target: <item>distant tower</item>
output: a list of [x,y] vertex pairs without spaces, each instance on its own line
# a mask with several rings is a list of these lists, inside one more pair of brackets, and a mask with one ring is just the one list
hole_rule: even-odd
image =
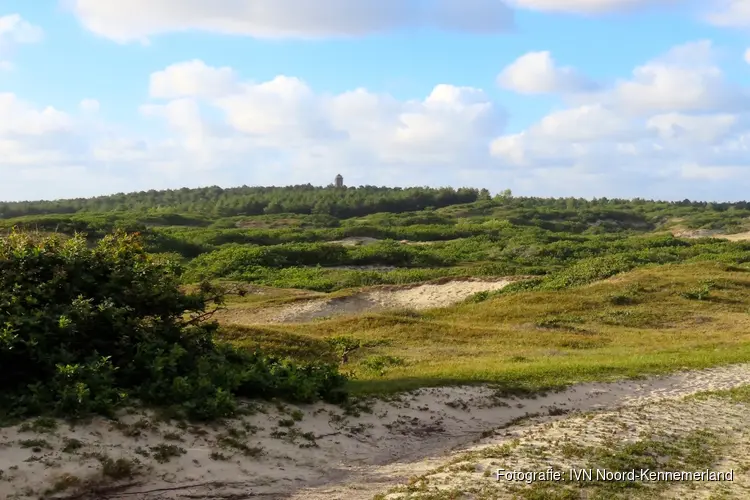
[[343,186],[343,178],[341,174],[338,174],[335,178],[335,187],[338,188],[342,188]]

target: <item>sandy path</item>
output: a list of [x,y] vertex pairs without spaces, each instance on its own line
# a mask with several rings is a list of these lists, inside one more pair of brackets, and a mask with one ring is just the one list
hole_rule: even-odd
[[[137,458],[142,468],[124,491],[89,498],[132,498],[142,500],[195,498],[278,498],[344,500],[369,499],[419,472],[426,472],[452,457],[445,453],[477,440],[483,432],[511,424],[518,419],[536,414],[547,415],[546,420],[563,418],[549,416],[571,411],[612,410],[679,398],[700,391],[726,389],[750,383],[750,365],[736,365],[695,372],[685,372],[655,379],[578,385],[562,392],[529,399],[505,398],[490,387],[473,387],[426,389],[403,395],[396,400],[372,402],[359,416],[345,415],[339,407],[322,404],[303,407],[257,405],[255,414],[212,427],[197,427],[161,422],[145,412],[123,415],[118,423],[101,419],[70,429],[65,423],[51,433],[24,432],[18,427],[0,429],[0,498],[31,499],[67,476],[71,492],[76,489],[75,481],[113,483],[112,478],[102,478],[102,455],[130,463]],[[163,463],[158,462],[159,447],[169,447],[178,454]],[[81,442],[78,450],[63,450],[71,437]],[[45,439],[38,447],[23,447],[22,440]],[[677,423],[681,421],[678,412],[669,416]]]
[[731,241],[745,241],[750,240],[750,232],[745,232],[729,234],[725,234],[720,230],[697,229],[699,230],[674,230],[673,234],[675,237],[692,239],[697,238],[710,238],[723,239]]
[[750,240],[750,232],[742,232],[744,233],[727,234],[714,237],[726,239],[732,241],[745,241]]
[[[572,467],[579,470],[603,470],[602,456],[617,454],[624,470],[658,470],[649,465],[649,453],[661,453],[655,448],[662,444],[674,446],[688,457],[715,455],[707,469],[715,472],[733,472],[732,479],[718,482],[668,480],[642,483],[640,489],[634,488],[623,497],[629,500],[658,498],[702,500],[750,498],[750,404],[734,402],[722,397],[650,401],[640,405],[629,405],[614,411],[577,414],[562,419],[533,418],[523,424],[499,430],[493,436],[437,459],[375,467],[355,480],[338,486],[305,489],[290,498],[307,500],[371,500],[375,495],[382,495],[389,500],[411,499],[411,498],[481,498],[485,500],[517,499],[519,498],[589,498],[587,495],[600,488],[597,498],[615,498],[615,493],[623,494],[622,488],[601,491],[601,485],[586,484],[585,476],[578,476],[578,483],[569,471]],[[536,481],[526,484],[523,481],[498,481],[497,472],[501,468],[508,471],[538,472],[553,467],[566,481],[555,482]],[[694,460],[673,460],[661,470],[686,471],[707,470],[690,465]],[[638,456],[638,446],[646,446],[646,456]],[[519,496],[523,491],[536,490],[536,495]],[[713,450],[714,440],[720,441],[719,450]],[[569,496],[561,494],[566,491],[578,493]],[[695,440],[707,436],[704,442],[695,443]]]
[[509,284],[514,280],[496,280],[492,281],[462,279],[439,284],[425,284],[407,287],[375,289],[356,293],[346,297],[299,302],[265,312],[262,322],[275,323],[304,322],[316,319],[342,315],[350,315],[394,309],[404,309],[421,310],[444,307],[458,303],[479,292],[500,290]]

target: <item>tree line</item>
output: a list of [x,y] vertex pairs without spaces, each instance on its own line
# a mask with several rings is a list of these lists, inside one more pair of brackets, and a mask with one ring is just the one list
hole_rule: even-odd
[[11,218],[31,215],[68,214],[91,212],[167,210],[186,213],[199,213],[217,217],[246,216],[289,213],[300,214],[322,214],[342,218],[356,217],[381,212],[419,211],[429,207],[437,208],[476,201],[482,197],[489,198],[488,191],[469,188],[395,188],[368,186],[345,188],[317,187],[308,184],[285,187],[243,187],[224,189],[216,186],[196,189],[154,190],[89,198],[47,201],[0,202],[0,218]]

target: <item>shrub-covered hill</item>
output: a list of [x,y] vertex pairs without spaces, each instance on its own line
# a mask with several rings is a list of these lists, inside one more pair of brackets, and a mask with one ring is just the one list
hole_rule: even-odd
[[333,366],[318,362],[298,364],[237,349],[214,339],[218,325],[210,320],[211,306],[222,301],[222,292],[205,283],[189,294],[179,287],[180,268],[148,255],[136,235],[117,234],[106,237],[92,247],[80,236],[63,241],[55,237],[38,237],[15,231],[0,242],[0,417],[19,417],[43,413],[78,415],[91,412],[109,414],[124,401],[131,400],[168,407],[184,416],[205,419],[231,415],[236,409],[235,397],[279,397],[301,401],[342,399],[344,379]]
[[[294,186],[285,188],[244,187],[232,189],[209,188],[146,192],[78,200],[0,204],[0,230],[6,233],[14,228],[72,236],[77,232],[86,233],[90,245],[114,231],[141,232],[147,253],[169,255],[187,266],[183,281],[194,282],[206,279],[228,279],[269,286],[327,291],[368,285],[408,283],[451,276],[551,275],[583,261],[616,255],[631,263],[674,262],[695,259],[728,259],[747,250],[746,243],[704,239],[680,240],[671,234],[698,228],[729,233],[750,230],[750,210],[747,203],[668,202],[640,200],[513,197],[508,191],[491,198],[487,190],[365,187],[344,189]],[[353,247],[340,244],[354,239],[369,240],[368,244]]]

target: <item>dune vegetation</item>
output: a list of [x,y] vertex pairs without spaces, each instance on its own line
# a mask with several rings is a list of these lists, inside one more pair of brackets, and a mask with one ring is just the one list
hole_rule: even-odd
[[[244,351],[260,349],[268,355],[338,364],[355,393],[393,392],[428,385],[497,381],[512,390],[548,388],[577,381],[749,360],[746,327],[750,308],[746,262],[750,261],[750,242],[725,239],[721,235],[740,234],[750,226],[750,206],[746,203],[665,202],[638,200],[517,198],[507,191],[492,197],[486,190],[458,189],[321,188],[297,186],[286,188],[252,188],[155,191],[90,199],[0,204],[0,225],[11,237],[4,239],[4,267],[15,269],[19,260],[50,268],[31,277],[4,273],[5,355],[23,352],[12,342],[27,342],[25,357],[18,364],[25,368],[37,345],[57,344],[70,330],[79,335],[96,335],[63,324],[84,305],[75,298],[81,295],[90,309],[115,301],[106,321],[124,323],[106,327],[122,336],[156,312],[130,304],[135,293],[155,308],[171,307],[170,344],[180,338],[177,316],[209,306],[204,291],[219,285],[230,291],[225,308],[240,314],[214,334]],[[449,308],[415,311],[408,307],[292,324],[241,324],[251,312],[321,297],[344,297],[358,290],[472,278],[488,280],[515,277],[514,282],[498,290],[480,292]],[[23,311],[44,310],[43,324],[16,325],[19,279],[29,289],[62,272],[61,281],[85,268],[97,273],[71,285],[63,296],[36,297]],[[113,293],[132,280],[86,264],[90,258],[100,266],[118,266],[121,252],[135,252],[129,273],[138,273],[147,260],[151,275],[120,299]],[[58,362],[94,363],[91,359],[63,351],[45,358],[44,377],[49,378]],[[177,285],[199,295],[177,295]],[[697,237],[710,230],[715,238]]]
[[[248,411],[247,400],[311,404],[336,403],[348,417],[365,412],[375,397],[391,400],[419,388],[490,387],[494,398],[550,394],[580,382],[601,382],[750,362],[750,204],[726,203],[520,198],[507,191],[493,197],[485,190],[464,189],[324,188],[297,186],[285,188],[190,189],[123,194],[89,199],[0,204],[0,421],[4,427],[34,416],[72,418],[97,415],[116,420],[126,409],[147,408],[179,422],[242,418]],[[291,420],[280,411],[280,423],[264,439],[303,435],[295,427],[306,412],[296,409]],[[345,418],[322,406],[307,416],[331,412],[331,423]],[[327,436],[309,431],[307,448]],[[353,440],[363,424],[344,433]],[[475,425],[464,421],[456,436]],[[461,409],[460,398],[445,404]]]

